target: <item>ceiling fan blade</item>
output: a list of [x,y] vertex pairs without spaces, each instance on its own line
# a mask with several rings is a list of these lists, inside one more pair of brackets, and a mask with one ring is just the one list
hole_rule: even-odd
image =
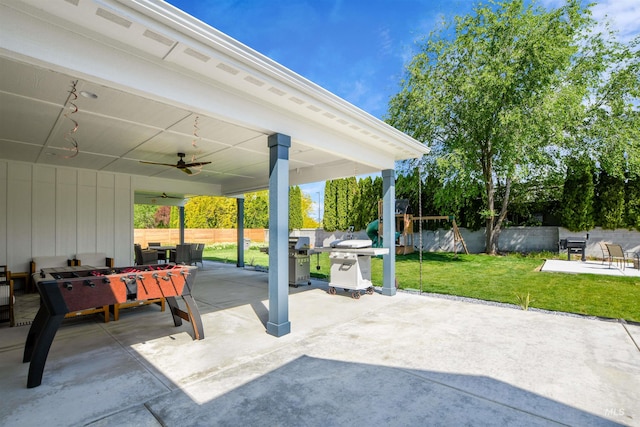
[[205,162],[198,162],[188,163],[183,166],[187,167],[196,167],[206,165],[212,163],[209,161]]
[[154,162],[142,161],[138,161],[141,163],[155,165],[159,165],[172,167],[176,167],[176,165],[175,164],[161,163]]
[[176,164],[172,164],[155,162],[144,161],[140,161],[140,163],[173,167],[183,171],[184,172],[189,175],[191,175],[194,173],[188,168],[193,167],[200,167],[204,165],[210,164],[212,162],[199,162],[185,163],[183,159],[186,155],[183,153],[178,153],[179,160]]

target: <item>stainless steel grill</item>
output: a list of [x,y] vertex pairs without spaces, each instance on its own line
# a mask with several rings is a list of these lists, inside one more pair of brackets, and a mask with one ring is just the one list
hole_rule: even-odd
[[310,241],[309,237],[289,237],[289,285],[296,287],[300,285],[311,285],[310,276]]
[[361,294],[360,290],[365,290],[367,294],[373,294],[373,286],[371,280],[371,256],[385,255],[389,253],[389,248],[372,248],[372,240],[341,240],[331,243],[330,247],[315,248],[313,252],[329,252],[330,266],[330,273],[329,294],[336,294],[336,288],[341,288],[352,291],[352,297],[356,299],[360,298]]

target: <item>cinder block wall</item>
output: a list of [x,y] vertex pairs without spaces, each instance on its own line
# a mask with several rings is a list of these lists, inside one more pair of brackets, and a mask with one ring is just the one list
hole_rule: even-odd
[[[585,239],[588,232],[574,233],[560,227],[511,227],[502,230],[498,242],[498,249],[502,252],[534,252],[543,251],[558,252],[558,240],[570,237]],[[640,232],[623,229],[617,230],[604,230],[598,228],[588,231],[589,237],[587,244],[587,256],[598,258],[602,257],[599,241],[620,244],[625,251],[640,252]],[[453,231],[441,229],[434,231],[422,231],[422,246],[425,251],[433,251],[453,252],[454,246]],[[303,229],[292,231],[291,236],[308,236],[314,247],[328,246],[334,240],[350,238],[349,233],[337,231],[329,233],[321,229]],[[461,233],[469,251],[473,253],[482,253],[485,249],[485,230],[471,231],[460,227]],[[369,239],[364,231],[358,231],[353,234],[354,239]],[[420,247],[419,233],[415,232],[413,240],[413,244],[416,248]],[[459,244],[458,251],[463,250]]]
[[[602,257],[602,252],[600,248],[599,242],[615,243],[621,245],[624,250],[628,252],[635,252],[640,253],[640,231],[623,229],[609,230],[604,230],[599,227],[589,231],[589,239],[587,243],[587,256]],[[573,233],[563,228],[558,228],[559,232],[559,239],[564,239],[568,237],[586,238],[586,233]]]

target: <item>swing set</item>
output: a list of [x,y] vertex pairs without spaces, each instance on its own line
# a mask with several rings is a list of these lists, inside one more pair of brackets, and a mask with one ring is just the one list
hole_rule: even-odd
[[[459,243],[465,254],[469,254],[468,249],[455,220],[455,216],[451,215],[445,216],[414,216],[408,212],[409,202],[407,199],[396,200],[395,215],[396,241],[395,247],[396,255],[406,255],[414,252],[414,222],[419,221],[419,229],[420,243],[418,247],[421,250],[423,246],[421,241],[422,239],[422,221],[449,221],[452,225],[454,244],[454,253],[457,257]],[[378,203],[377,241],[381,243],[383,230],[382,211],[382,199]]]

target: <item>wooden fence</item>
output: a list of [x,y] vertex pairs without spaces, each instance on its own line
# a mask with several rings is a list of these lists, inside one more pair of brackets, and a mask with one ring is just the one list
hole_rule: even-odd
[[[222,243],[237,243],[237,229],[184,229],[185,234],[184,241],[190,243],[203,243],[207,244]],[[158,242],[164,245],[175,245],[180,243],[180,233],[179,229],[134,229],[134,242],[144,247],[148,246],[148,242]],[[244,238],[259,243],[265,243],[268,230],[262,229],[244,229]]]

